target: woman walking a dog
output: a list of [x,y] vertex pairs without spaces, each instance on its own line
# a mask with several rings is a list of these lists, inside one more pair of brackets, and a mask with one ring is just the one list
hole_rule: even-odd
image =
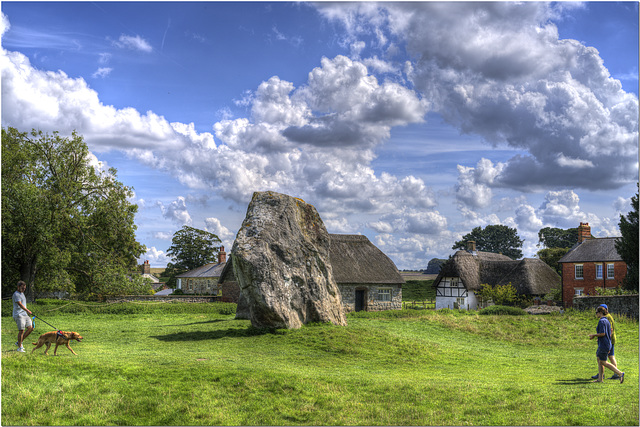
[[18,334],[18,340],[16,344],[18,352],[25,352],[23,346],[23,342],[33,330],[32,322],[29,316],[33,313],[26,308],[26,299],[24,292],[26,289],[26,283],[23,281],[18,281],[17,286],[17,290],[13,295],[12,299],[13,303],[13,317],[16,322],[19,331]]

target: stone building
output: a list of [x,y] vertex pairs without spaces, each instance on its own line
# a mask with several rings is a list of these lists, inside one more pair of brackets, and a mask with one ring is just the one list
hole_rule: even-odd
[[177,289],[181,289],[186,294],[200,294],[218,296],[222,296],[222,290],[219,284],[219,279],[223,270],[227,263],[226,258],[226,253],[222,245],[219,252],[219,259],[217,263],[210,263],[176,276],[177,282]]
[[580,223],[579,230],[579,239],[577,244],[573,246],[569,252],[559,260],[562,270],[562,286],[563,302],[566,307],[572,307],[574,297],[595,293],[596,288],[614,288],[621,286],[627,273],[627,266],[616,250],[615,244],[618,237],[596,238],[591,235],[589,223]]

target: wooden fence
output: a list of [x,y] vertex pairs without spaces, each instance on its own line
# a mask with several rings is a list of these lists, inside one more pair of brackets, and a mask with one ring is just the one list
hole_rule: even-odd
[[435,309],[435,298],[434,300],[414,301],[404,301],[402,304],[402,308],[405,309]]

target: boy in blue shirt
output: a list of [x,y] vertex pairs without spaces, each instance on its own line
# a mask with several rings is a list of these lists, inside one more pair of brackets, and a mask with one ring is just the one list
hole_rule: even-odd
[[607,361],[608,356],[612,346],[611,339],[611,325],[606,317],[606,310],[601,306],[596,309],[596,315],[599,319],[596,331],[596,334],[590,334],[588,338],[592,339],[596,337],[598,338],[598,344],[597,355],[599,366],[598,378],[592,382],[603,382],[604,367],[606,367],[619,375],[620,383],[623,383],[624,379],[624,372],[620,371],[617,367]]

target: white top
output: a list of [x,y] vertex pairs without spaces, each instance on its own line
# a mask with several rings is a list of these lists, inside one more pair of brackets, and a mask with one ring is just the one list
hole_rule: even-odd
[[17,303],[18,302],[22,302],[22,303],[25,308],[27,307],[26,302],[26,298],[22,292],[16,291],[13,295],[12,299],[13,303],[13,317],[26,316],[27,316],[27,312],[20,307]]

